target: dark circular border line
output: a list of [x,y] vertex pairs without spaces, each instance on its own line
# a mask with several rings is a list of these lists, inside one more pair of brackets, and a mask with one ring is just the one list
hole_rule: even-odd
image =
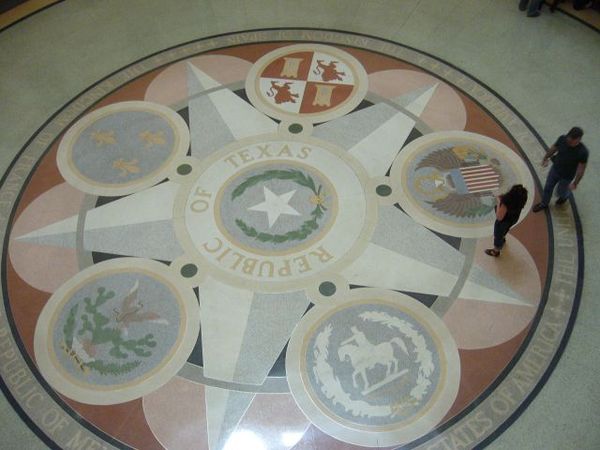
[[[4,27],[0,29],[0,33],[10,28],[31,17],[56,5],[65,1],[66,0],[56,0],[56,1],[38,9],[10,23]],[[8,13],[11,10],[21,5],[17,5],[1,13],[0,15]],[[26,2],[22,2],[22,4]]]
[[[584,26],[588,27],[589,28],[597,33],[600,33],[600,28],[598,28],[592,24],[577,16],[565,10],[560,7],[557,7],[554,11],[550,10],[550,13],[553,14],[557,11],[578,22]],[[551,6],[549,1],[545,1],[544,3],[550,8]]]

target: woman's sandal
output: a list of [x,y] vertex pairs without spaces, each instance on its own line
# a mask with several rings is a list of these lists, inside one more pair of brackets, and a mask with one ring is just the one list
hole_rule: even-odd
[[493,249],[487,249],[483,252],[488,255],[493,257],[497,257],[500,255],[500,251]]

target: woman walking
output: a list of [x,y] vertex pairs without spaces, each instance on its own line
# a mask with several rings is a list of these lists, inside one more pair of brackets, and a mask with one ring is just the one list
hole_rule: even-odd
[[506,193],[497,197],[496,214],[496,220],[494,224],[494,248],[485,250],[486,254],[494,257],[498,257],[505,242],[505,237],[509,230],[518,220],[522,210],[526,203],[528,196],[528,191],[520,184],[511,186],[513,187]]

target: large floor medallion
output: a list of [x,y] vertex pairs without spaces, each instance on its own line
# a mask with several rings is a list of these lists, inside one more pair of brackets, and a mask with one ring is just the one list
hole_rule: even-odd
[[[576,213],[569,205],[546,216],[529,214],[538,186],[528,161],[543,153],[535,134],[501,99],[469,76],[440,61],[400,45],[364,36],[314,30],[274,30],[218,36],[163,51],[104,79],[68,105],[37,132],[10,168],[0,192],[8,217],[3,231],[3,309],[0,315],[0,372],[7,391],[43,438],[65,448],[238,449],[468,448],[489,442],[519,415],[553,367],[578,300],[579,240]],[[488,258],[482,251],[491,245],[496,196],[518,182],[526,186],[531,196],[499,259]]]

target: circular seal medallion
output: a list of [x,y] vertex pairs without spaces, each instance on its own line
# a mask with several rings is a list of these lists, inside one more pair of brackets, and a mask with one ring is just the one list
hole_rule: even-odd
[[40,314],[35,331],[35,353],[37,362],[44,377],[58,391],[71,399],[90,404],[111,404],[125,402],[142,396],[158,388],[176,374],[192,351],[199,328],[198,304],[191,290],[178,287],[176,278],[169,273],[162,264],[148,260],[125,258],[102,263],[83,271],[59,288],[50,299]]
[[362,250],[369,240],[376,208],[374,195],[365,191],[367,178],[361,166],[350,156],[328,143],[308,138],[282,137],[275,135],[237,142],[219,152],[202,165],[199,176],[180,190],[176,216],[183,216],[183,222],[176,223],[179,238],[187,252],[210,272],[234,284],[247,287],[249,283],[262,290],[274,291],[292,286],[305,286],[321,272],[339,266]]
[[460,362],[457,349],[444,323],[427,308],[405,295],[385,291],[360,289],[352,291],[347,298],[333,307],[316,306],[304,317],[295,330],[289,345],[286,367],[291,391],[302,410],[322,429],[343,441],[366,446],[395,445],[411,441],[424,434],[447,413],[457,395],[460,376]]
[[[412,142],[402,150],[392,165],[391,177],[397,192],[402,193],[396,197],[402,208],[414,218],[429,228],[451,236],[470,237],[488,236],[495,219],[495,195],[508,191],[513,184],[523,184],[530,192],[534,192],[533,179],[525,163],[510,149],[496,140],[475,133],[453,131],[428,134]],[[530,195],[520,219],[524,218],[534,199]]]
[[332,46],[299,44],[284,47],[268,53],[255,62],[246,79],[246,93],[256,108],[273,117],[286,121],[296,122],[304,120],[313,123],[323,122],[346,114],[356,107],[363,99],[368,89],[368,80],[365,70],[358,60],[348,53]]
[[58,153],[58,167],[65,179],[83,191],[91,194],[112,196],[125,195],[153,185],[165,177],[170,170],[173,159],[186,153],[189,147],[190,138],[188,128],[181,116],[163,105],[144,101],[131,101],[112,104],[98,109],[88,114],[72,126],[61,141]]

